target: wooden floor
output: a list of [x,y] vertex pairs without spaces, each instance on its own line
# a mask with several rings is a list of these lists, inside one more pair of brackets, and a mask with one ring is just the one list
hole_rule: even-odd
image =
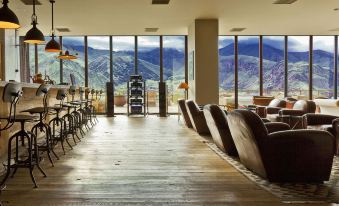
[[113,119],[100,118],[100,123],[93,128],[82,141],[64,156],[58,149],[61,159],[55,162],[56,167],[52,168],[46,158],[43,165],[48,177],[44,178],[35,170],[36,177],[39,185],[39,189],[33,189],[27,170],[21,169],[13,179],[9,179],[6,190],[1,193],[0,198],[3,205],[245,205],[261,205],[265,206],[278,205],[285,205],[269,193],[261,189],[246,178],[223,160],[205,145],[196,133],[177,122],[177,117],[161,118],[153,116],[142,118],[128,118],[124,116],[119,116]]

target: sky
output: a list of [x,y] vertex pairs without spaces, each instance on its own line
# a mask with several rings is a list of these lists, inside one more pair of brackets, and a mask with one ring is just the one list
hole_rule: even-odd
[[[304,52],[309,50],[309,36],[288,36],[288,45],[289,51],[298,52]],[[314,50],[321,50],[333,53],[334,47],[334,36],[313,36],[313,46]],[[284,36],[263,36],[263,43],[269,45],[278,49],[284,49]],[[219,48],[222,48],[230,44],[234,43],[234,37],[230,36],[219,36]],[[251,44],[255,43],[258,44],[258,36],[239,36],[239,42],[245,44]]]
[[[134,50],[134,36],[113,36],[113,51],[119,51]],[[160,36],[138,36],[138,42],[139,50],[148,50],[160,47]],[[178,50],[183,51],[185,46],[185,40],[184,36],[163,36],[163,47],[168,48],[173,48]],[[96,49],[103,50],[109,50],[109,36],[88,36],[88,43],[89,47]],[[70,44],[74,46],[79,45],[84,45],[84,37],[63,37],[64,43]]]

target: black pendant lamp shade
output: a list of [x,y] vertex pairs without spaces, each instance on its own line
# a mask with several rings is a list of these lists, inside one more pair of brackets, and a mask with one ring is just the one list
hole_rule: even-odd
[[10,9],[9,9],[8,5],[9,1],[7,0],[3,0],[3,6],[0,10],[0,28],[3,29],[16,29],[20,28],[20,26],[18,18],[14,12]]
[[50,2],[52,6],[52,36],[51,34],[52,39],[46,44],[45,51],[48,52],[60,52],[61,50],[60,44],[55,40],[54,27],[54,8],[53,4],[55,3],[55,0],[50,0]]
[[35,0],[33,0],[33,8],[32,23],[33,27],[27,32],[25,38],[24,37],[24,42],[30,44],[40,44],[45,42],[45,39],[43,33],[36,27],[37,23],[37,17],[35,13]]
[[69,51],[65,51],[65,55],[64,53],[63,55],[61,51],[60,54],[58,57],[59,59],[68,60],[72,60],[77,59],[77,56],[73,55],[70,54]]

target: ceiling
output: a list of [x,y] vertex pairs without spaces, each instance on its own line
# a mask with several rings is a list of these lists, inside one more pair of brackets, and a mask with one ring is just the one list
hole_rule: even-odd
[[[339,0],[298,0],[296,3],[288,5],[279,5],[273,4],[274,0],[171,0],[169,5],[152,5],[150,0],[56,0],[55,9],[55,23],[56,27],[65,27],[70,28],[71,32],[65,33],[57,32],[57,35],[155,35],[163,34],[164,35],[182,35],[187,34],[188,27],[195,19],[204,18],[214,18],[219,19],[219,33],[222,35],[232,35],[234,34],[245,35],[330,35],[339,34],[339,11],[334,11],[335,8],[339,8]],[[32,10],[32,6],[25,5],[19,0],[10,0],[9,6],[18,16],[22,26],[19,30],[20,35],[24,35],[30,27],[30,22]],[[39,0],[43,5],[37,6],[38,26],[46,36],[50,34],[51,16],[51,8],[48,0]],[[160,29],[155,33],[147,33],[143,31],[147,27],[157,27]],[[231,29],[236,27],[243,27],[248,28],[241,32],[230,32]],[[337,28],[338,31],[329,31]]]

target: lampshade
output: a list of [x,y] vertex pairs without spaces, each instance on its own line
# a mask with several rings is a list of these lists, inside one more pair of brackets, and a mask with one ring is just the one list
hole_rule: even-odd
[[8,4],[8,0],[3,0],[3,6],[0,10],[0,28],[3,29],[16,29],[20,28],[20,26],[18,18],[14,12],[10,9],[9,10]]
[[62,51],[60,54],[57,58],[65,60],[73,60],[78,58],[74,55],[71,55],[68,50],[67,52],[66,50],[65,54],[62,54]]
[[46,44],[45,51],[48,52],[60,52],[61,50],[60,45],[54,38],[54,36],[52,36],[52,39]]
[[178,89],[188,89],[189,87],[187,83],[186,82],[182,82],[181,84],[180,82],[180,86],[179,84]]
[[37,23],[37,17],[35,11],[35,0],[33,0],[33,6],[32,23],[33,27],[26,33],[24,40],[25,43],[32,44],[40,44],[45,42],[45,39],[43,33],[36,27]]
[[30,29],[26,34],[24,40],[25,43],[32,44],[40,44],[45,42],[45,39],[43,33],[37,28],[35,24],[33,24],[33,28]]

